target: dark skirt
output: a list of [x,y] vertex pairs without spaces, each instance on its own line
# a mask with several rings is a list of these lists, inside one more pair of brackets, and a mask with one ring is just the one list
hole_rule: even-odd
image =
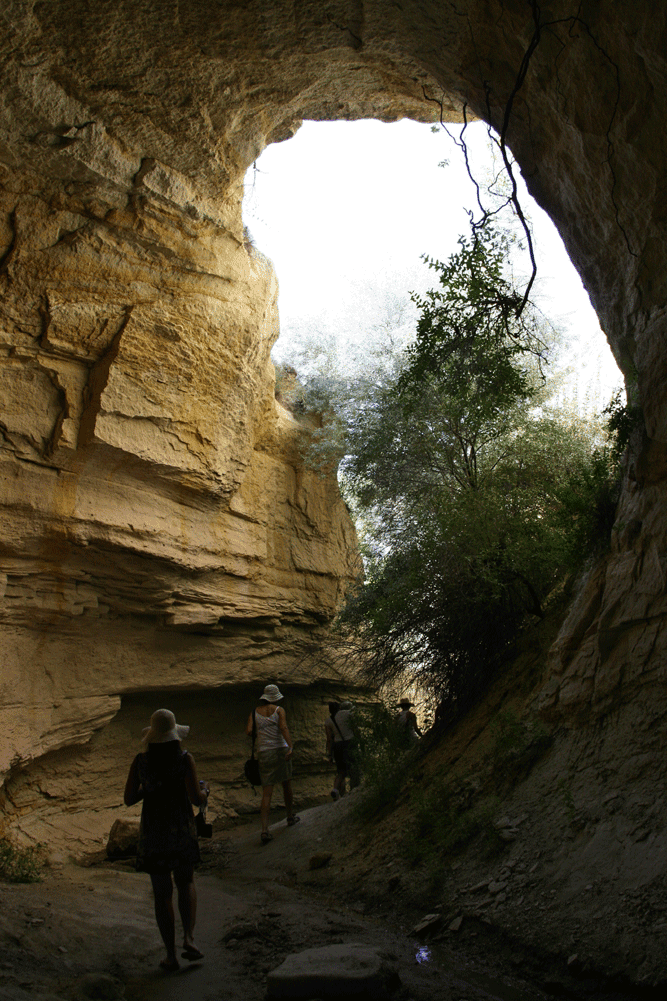
[[150,745],[148,753],[137,755],[139,775],[144,792],[136,866],[137,870],[155,874],[165,874],[180,868],[195,866],[201,861],[194,816],[185,785],[185,754],[176,742],[171,742],[171,750],[168,744]]

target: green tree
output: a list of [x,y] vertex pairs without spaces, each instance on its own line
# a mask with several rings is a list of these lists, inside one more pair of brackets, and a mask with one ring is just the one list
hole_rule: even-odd
[[550,405],[542,370],[546,350],[542,319],[533,307],[524,307],[502,270],[506,241],[488,233],[483,240],[466,243],[446,263],[428,262],[438,272],[440,288],[414,300],[420,311],[416,340],[404,356],[402,371],[385,380],[347,422],[346,455],[341,467],[346,492],[371,529],[365,547],[367,573],[363,586],[349,599],[341,620],[358,631],[366,650],[366,673],[377,683],[412,673],[437,693],[465,705],[478,695],[497,666],[512,655],[517,635],[530,616],[542,616],[545,598],[562,577],[577,568],[610,532],[613,519],[615,464],[601,425],[577,421]]
[[352,439],[345,464],[349,492],[364,511],[372,532],[366,543],[366,580],[349,600],[342,619],[359,630],[366,644],[368,674],[378,684],[406,673],[418,674],[424,684],[465,704],[479,693],[496,667],[511,655],[517,635],[529,616],[542,616],[544,599],[563,576],[580,565],[590,539],[589,513],[599,484],[594,475],[599,472],[606,487],[612,479],[608,453],[555,415],[520,405],[482,429],[456,426],[461,417],[459,397],[454,400],[455,421],[448,413],[448,399],[438,395],[432,378],[429,397],[412,406],[408,418],[396,397],[386,393],[373,409],[372,422],[367,411],[363,446],[356,451]]
[[496,229],[490,221],[471,236],[459,238],[459,249],[444,262],[424,257],[429,268],[436,272],[439,287],[412,298],[419,312],[415,342],[408,348],[409,363],[401,381],[401,389],[411,382],[419,384],[425,375],[437,369],[449,383],[471,381],[472,395],[476,395],[479,403],[499,407],[530,394],[529,371],[534,375],[546,353],[549,326],[539,312],[518,290],[508,270],[517,241],[510,232]]
[[[322,326],[292,330],[276,361],[276,393],[293,413],[304,420],[303,456],[307,466],[327,474],[338,466],[347,451],[350,430],[385,385],[394,385],[403,367],[405,348],[414,335],[415,308],[390,296],[385,299],[379,316],[371,326],[346,337]],[[285,394],[284,385],[289,382],[289,392]]]

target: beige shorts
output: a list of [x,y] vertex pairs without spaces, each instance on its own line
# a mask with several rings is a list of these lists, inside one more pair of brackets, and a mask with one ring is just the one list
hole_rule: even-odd
[[262,786],[274,785],[292,779],[292,766],[291,759],[285,761],[285,755],[288,748],[283,749],[263,750],[258,752],[258,760]]

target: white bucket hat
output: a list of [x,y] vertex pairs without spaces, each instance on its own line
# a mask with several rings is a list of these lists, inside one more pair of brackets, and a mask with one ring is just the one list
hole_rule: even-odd
[[276,685],[272,684],[267,684],[260,698],[271,703],[275,703],[283,699],[283,696]]
[[151,715],[151,725],[142,731],[142,739],[144,743],[162,743],[182,740],[189,732],[190,727],[177,724],[173,713],[165,709],[159,709]]

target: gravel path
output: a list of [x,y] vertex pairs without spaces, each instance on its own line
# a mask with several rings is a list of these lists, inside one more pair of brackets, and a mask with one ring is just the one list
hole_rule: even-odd
[[201,963],[183,963],[180,971],[167,976],[158,969],[162,951],[154,922],[149,880],[123,865],[96,864],[86,869],[72,864],[51,872],[41,884],[2,887],[4,905],[0,919],[0,939],[4,955],[0,968],[0,999],[17,1001],[122,997],[129,1001],[259,1001],[266,995],[266,975],[288,955],[315,946],[354,942],[383,949],[398,963],[401,986],[395,994],[396,1001],[536,1001],[546,995],[512,977],[489,976],[462,958],[455,961],[434,949],[426,962],[416,962],[421,943],[399,924],[364,915],[355,904],[339,897],[333,868],[311,869],[336,849],[346,835],[349,807],[345,801],[304,811],[300,823],[289,829],[283,820],[273,825],[274,841],[261,847],[258,823],[219,833],[204,848],[204,863],[197,877],[199,904],[196,939],[206,958]]

